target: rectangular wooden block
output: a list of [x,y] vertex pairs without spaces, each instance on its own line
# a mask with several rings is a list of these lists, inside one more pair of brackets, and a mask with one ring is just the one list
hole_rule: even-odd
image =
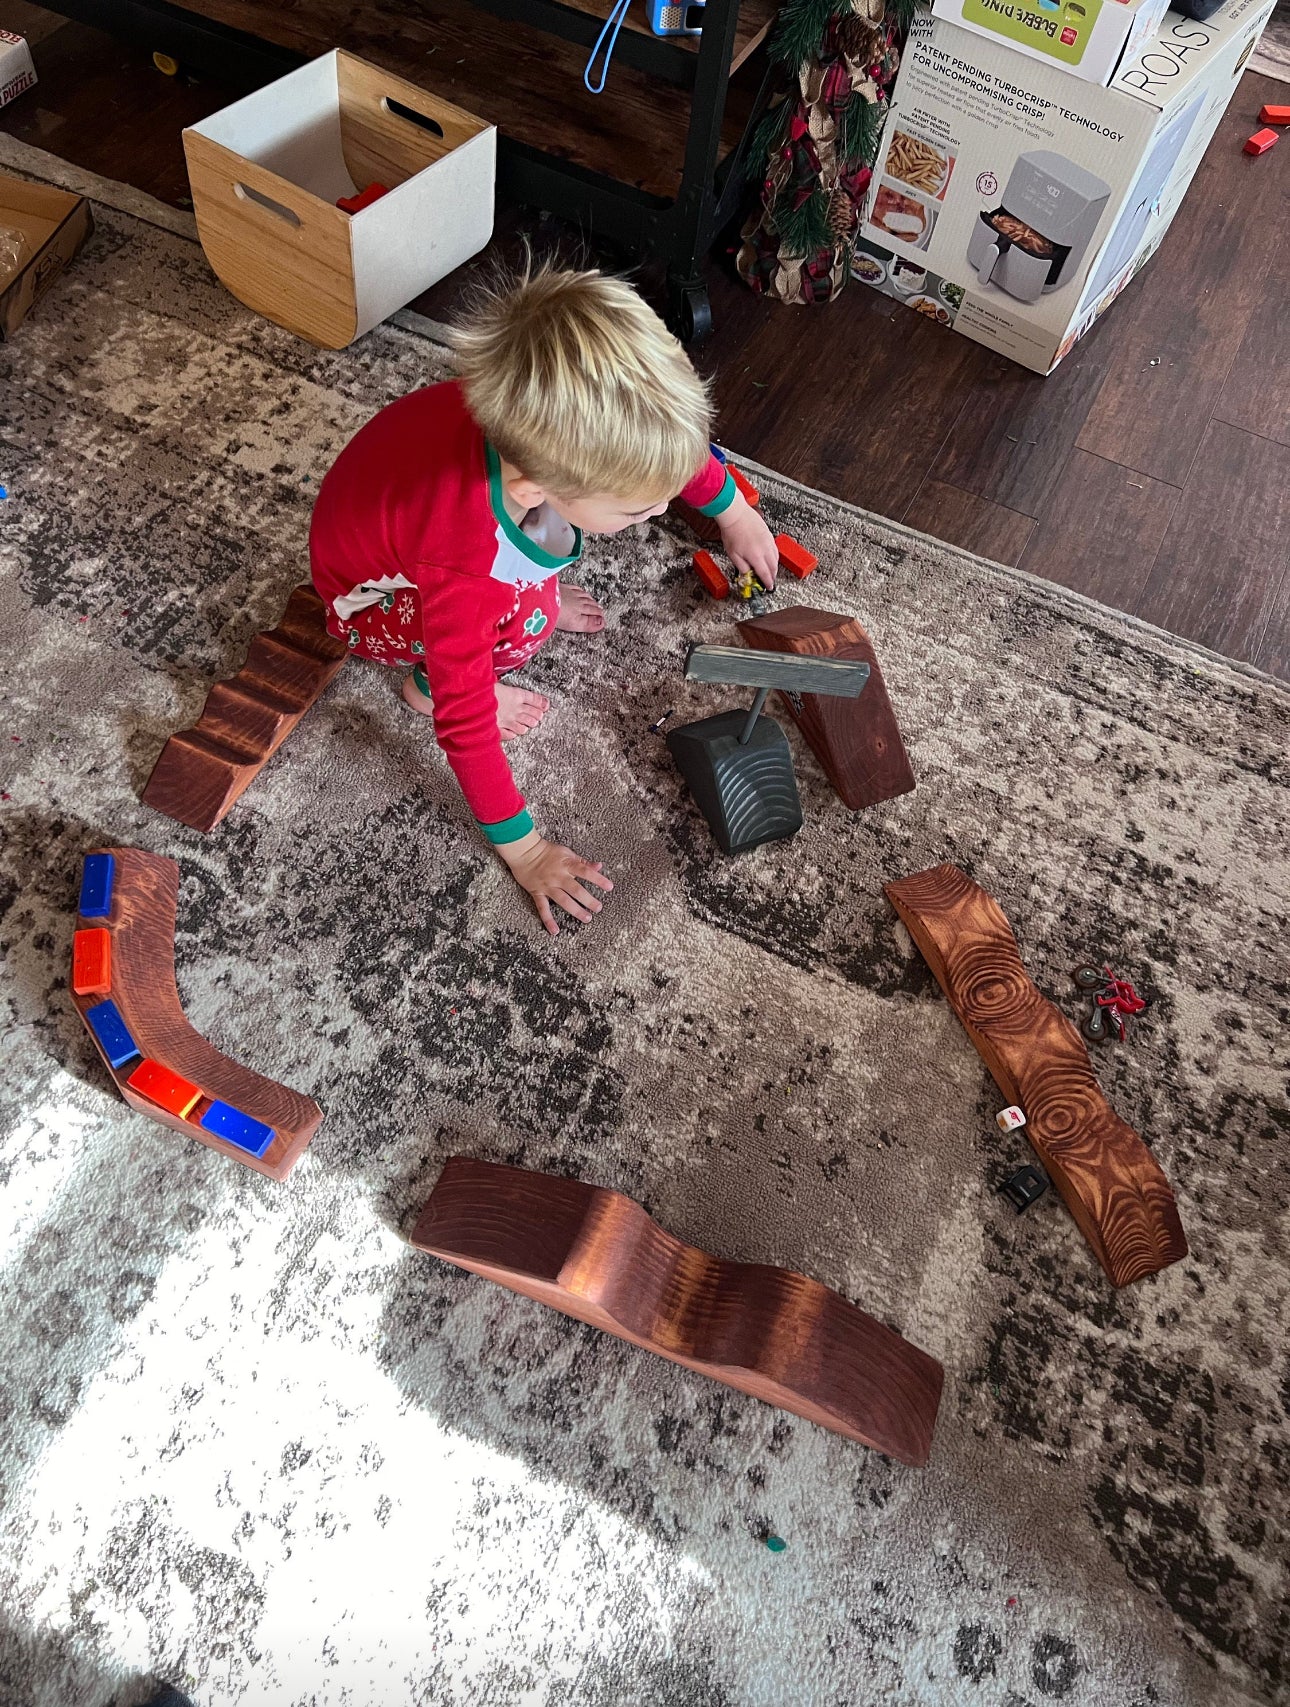
[[79,995],[109,994],[111,986],[111,932],[105,928],[75,931],[73,947],[73,992]]
[[112,854],[90,854],[84,861],[78,908],[79,915],[84,918],[97,918],[110,916],[114,875],[114,859]]
[[845,805],[857,811],[913,790],[915,780],[871,641],[861,624],[854,618],[805,606],[794,606],[736,625],[741,643],[755,649],[864,662],[871,668],[868,684],[859,698],[851,701],[808,694],[779,695]]
[[705,550],[699,550],[693,554],[694,568],[705,588],[711,596],[717,599],[724,599],[729,595],[730,587],[729,580],[716,561],[712,554]]
[[108,998],[85,1011],[84,1017],[110,1066],[116,1070],[141,1053],[133,1037],[114,1002]]
[[145,1058],[130,1075],[127,1081],[131,1088],[152,1102],[181,1118],[186,1118],[203,1096],[200,1088],[155,1060]]

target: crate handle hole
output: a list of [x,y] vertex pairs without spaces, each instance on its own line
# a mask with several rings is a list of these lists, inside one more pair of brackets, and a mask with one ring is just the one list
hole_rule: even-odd
[[444,135],[443,128],[438,122],[394,99],[387,96],[382,98],[381,105],[384,111],[407,121],[441,139]]
[[252,202],[293,227],[299,227],[302,221],[294,211],[251,187],[238,182],[234,186],[235,192],[241,199]]

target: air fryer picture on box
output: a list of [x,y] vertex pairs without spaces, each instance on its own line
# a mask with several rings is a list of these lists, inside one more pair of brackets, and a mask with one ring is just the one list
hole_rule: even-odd
[[1039,64],[1002,44],[925,14],[915,17],[880,146],[852,271],[855,277],[1040,373],[1049,372],[1159,246],[1272,9],[1273,0],[1232,0],[1208,22],[1168,12],[1151,41],[1103,88],[1075,80],[1055,65]]

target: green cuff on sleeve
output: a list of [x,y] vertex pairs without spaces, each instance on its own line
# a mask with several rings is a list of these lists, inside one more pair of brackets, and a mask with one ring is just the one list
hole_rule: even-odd
[[716,496],[706,504],[696,507],[700,513],[711,518],[717,518],[730,506],[736,496],[737,488],[731,474],[727,468],[723,484]]
[[511,817],[496,823],[486,824],[476,820],[485,836],[492,845],[500,845],[517,841],[535,828],[530,812],[525,807]]

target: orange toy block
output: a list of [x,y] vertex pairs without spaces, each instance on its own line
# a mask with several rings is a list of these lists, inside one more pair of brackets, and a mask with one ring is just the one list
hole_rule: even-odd
[[783,534],[779,534],[774,537],[779,556],[780,566],[801,580],[805,578],[818,566],[818,559],[790,536]]
[[730,590],[729,580],[709,551],[699,550],[693,554],[693,565],[706,589],[714,598],[721,599],[728,597]]
[[130,1087],[156,1104],[181,1118],[186,1118],[203,1094],[196,1085],[152,1059],[144,1059],[127,1080]]
[[1290,125],[1290,105],[1277,105],[1265,104],[1258,115],[1260,123],[1266,125]]
[[72,987],[77,995],[110,994],[111,946],[111,932],[105,928],[93,928],[74,932]]
[[756,508],[760,506],[760,495],[758,490],[735,466],[727,464],[728,470],[737,488],[751,507]]
[[1265,153],[1276,144],[1279,139],[1277,133],[1270,129],[1263,129],[1250,136],[1243,146],[1246,153],[1255,156]]

